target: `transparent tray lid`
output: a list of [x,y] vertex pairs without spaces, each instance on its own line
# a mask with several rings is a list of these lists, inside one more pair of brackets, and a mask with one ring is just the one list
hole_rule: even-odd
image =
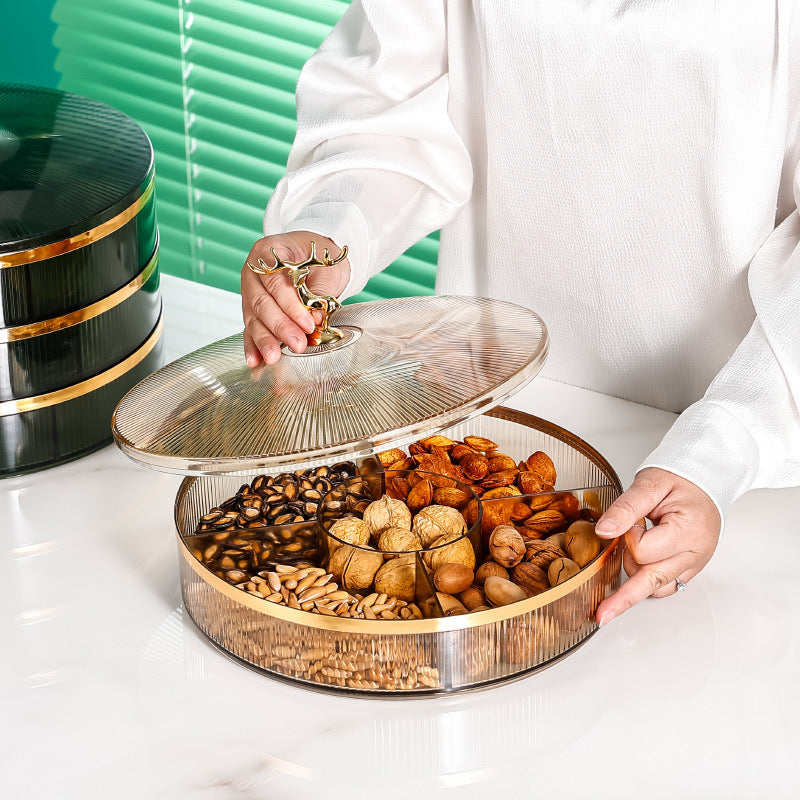
[[278,363],[250,369],[245,362],[241,334],[219,341],[173,361],[138,384],[120,402],[111,421],[116,444],[135,461],[160,470],[184,474],[227,474],[281,471],[357,458],[407,443],[485,412],[519,389],[540,371],[548,351],[548,335],[542,320],[530,310],[508,302],[474,297],[432,296],[377,301],[344,306],[334,313],[331,321],[345,334],[341,342],[311,347],[304,355],[284,354]]

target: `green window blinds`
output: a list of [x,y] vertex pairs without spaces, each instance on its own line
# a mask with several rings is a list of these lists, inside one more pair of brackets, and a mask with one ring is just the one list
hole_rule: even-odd
[[[57,27],[53,42],[59,51],[55,67],[63,75],[60,88],[107,102],[135,118],[150,135],[156,154],[157,211],[161,236],[161,265],[164,272],[237,292],[241,265],[254,240],[261,235],[264,206],[283,172],[295,129],[294,90],[300,69],[345,10],[349,0],[79,0],[56,0],[52,14]],[[433,291],[439,237],[435,234],[414,246],[371,282],[357,300],[426,294]]]

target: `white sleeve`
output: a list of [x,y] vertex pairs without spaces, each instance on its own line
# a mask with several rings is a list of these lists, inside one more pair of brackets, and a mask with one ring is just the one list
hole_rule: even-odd
[[447,36],[444,0],[414,0],[402,3],[379,0],[355,0],[320,48],[302,69],[297,88],[298,128],[284,178],[279,182],[267,206],[264,222],[265,235],[290,230],[309,230],[350,246],[351,280],[343,295],[350,297],[412,244],[447,223],[469,198],[473,174],[469,155],[448,114]]
[[800,484],[800,282],[800,170],[795,159],[793,180],[794,208],[759,249],[749,268],[748,282],[756,318],[748,334],[710,386],[704,397],[681,414],[662,442],[642,465],[660,467],[691,480],[713,499],[723,517],[734,500],[750,488],[792,486]]

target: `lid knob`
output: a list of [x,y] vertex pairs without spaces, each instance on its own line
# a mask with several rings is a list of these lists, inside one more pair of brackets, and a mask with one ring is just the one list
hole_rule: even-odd
[[308,335],[308,345],[316,345],[339,341],[343,336],[341,331],[329,325],[329,317],[337,309],[341,307],[341,303],[334,297],[314,294],[307,286],[305,282],[312,266],[332,266],[339,263],[347,257],[348,245],[344,246],[336,258],[330,259],[328,248],[325,248],[321,259],[317,258],[315,241],[311,241],[311,253],[308,259],[297,263],[281,260],[274,248],[269,248],[276,262],[270,268],[262,258],[257,258],[257,265],[253,265],[249,260],[245,263],[251,271],[260,275],[274,273],[281,270],[287,270],[301,303],[310,311],[317,309],[322,313],[322,320],[317,324],[314,332]]

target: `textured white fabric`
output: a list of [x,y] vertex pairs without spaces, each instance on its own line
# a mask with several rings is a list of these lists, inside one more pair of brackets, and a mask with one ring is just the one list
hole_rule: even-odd
[[509,299],[530,307],[544,318],[553,339],[545,376],[683,414],[647,462],[687,477],[709,493],[723,513],[734,499],[751,487],[800,484],[800,321],[800,243],[798,152],[800,112],[800,0],[417,0],[402,3],[356,0],[302,73],[298,86],[298,131],[288,167],[267,208],[264,233],[308,229],[351,246],[351,295],[419,238],[443,225],[436,288],[442,294],[475,294]]

